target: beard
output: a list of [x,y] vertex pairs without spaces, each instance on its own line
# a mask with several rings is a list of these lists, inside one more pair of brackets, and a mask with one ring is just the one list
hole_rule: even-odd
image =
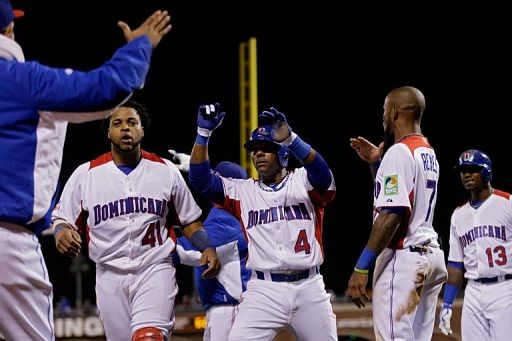
[[388,129],[384,131],[384,136],[383,143],[384,141],[383,156],[387,151],[395,142],[395,137],[393,132],[389,131],[389,129]]
[[141,143],[141,139],[137,141],[134,141],[134,143],[130,145],[124,145],[116,143],[112,140],[110,140],[110,141],[117,151],[121,153],[130,153],[134,151],[140,144]]

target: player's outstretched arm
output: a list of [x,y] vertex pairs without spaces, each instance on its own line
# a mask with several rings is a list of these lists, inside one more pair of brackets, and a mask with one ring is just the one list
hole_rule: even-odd
[[56,245],[57,250],[62,254],[66,256],[72,257],[76,257],[80,253],[81,247],[81,239],[79,234],[74,229],[71,225],[61,220],[56,223],[53,229]]
[[165,35],[170,32],[172,26],[169,24],[171,19],[168,11],[164,11],[158,10],[151,15],[137,28],[133,30],[130,28],[128,24],[122,21],[118,21],[118,25],[122,30],[126,40],[129,42],[141,36],[146,35],[149,39],[154,49]]
[[209,238],[207,233],[204,229],[202,225],[198,220],[192,223],[183,227],[182,231],[185,236],[191,243],[195,247],[202,252],[200,264],[206,266],[205,270],[202,274],[203,278],[210,278],[215,276],[218,272],[220,268],[220,263],[217,257],[215,247]]
[[361,159],[369,163],[371,168],[372,177],[375,179],[378,168],[379,167],[381,158],[383,154],[384,142],[380,143],[378,147],[363,137],[359,136],[355,138],[350,138],[350,145],[357,153]]

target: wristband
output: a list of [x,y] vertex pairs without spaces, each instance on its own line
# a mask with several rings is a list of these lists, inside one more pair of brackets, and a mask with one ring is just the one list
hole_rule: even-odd
[[356,268],[360,270],[367,270],[374,264],[377,257],[377,253],[365,247],[365,248],[361,254],[357,263],[355,267]]
[[299,161],[302,161],[307,158],[311,150],[311,146],[305,142],[296,134],[292,132],[292,133],[289,138],[287,138],[284,142],[283,140],[283,145],[287,146],[290,151],[296,156]]
[[198,134],[196,138],[195,143],[201,145],[206,146],[208,144],[209,138],[202,135]]
[[214,248],[209,238],[207,233],[204,229],[200,229],[193,233],[191,237],[190,236],[190,241],[198,250],[202,252],[207,248]]
[[456,285],[451,284],[447,283],[444,288],[444,292],[443,299],[444,302],[443,307],[447,307],[451,308],[452,305],[459,289]]
[[364,270],[356,268],[354,268],[354,272],[360,273],[363,274],[368,274],[369,272],[369,270]]

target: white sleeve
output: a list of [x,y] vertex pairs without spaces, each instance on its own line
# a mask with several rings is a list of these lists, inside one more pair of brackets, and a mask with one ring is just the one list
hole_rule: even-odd
[[199,219],[202,212],[201,210],[195,201],[186,183],[177,167],[169,161],[165,160],[172,174],[173,183],[172,196],[173,205],[176,210],[176,213],[180,223],[185,226]]
[[404,144],[397,144],[390,148],[386,153],[379,167],[376,185],[379,189],[375,204],[376,209],[386,207],[404,207],[411,208],[409,196],[414,189],[415,162],[413,156]]
[[79,216],[83,209],[81,204],[82,202],[82,187],[89,168],[89,163],[86,163],[79,166],[68,179],[62,193],[59,201],[52,213],[52,220],[53,226],[57,226],[60,220],[68,223],[78,230],[76,223]]
[[452,215],[450,225],[450,236],[449,245],[450,247],[449,252],[448,261],[455,262],[463,262],[464,254],[461,246],[459,237],[457,232],[457,228],[455,216],[455,211]]

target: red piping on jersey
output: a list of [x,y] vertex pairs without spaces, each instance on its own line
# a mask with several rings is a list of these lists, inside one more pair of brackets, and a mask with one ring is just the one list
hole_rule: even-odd
[[[95,159],[90,162],[89,170],[107,163],[113,160],[112,153],[113,152],[108,152],[106,153],[101,155]],[[161,159],[158,155],[142,150],[141,151],[141,158],[151,161],[165,164],[165,163],[162,158]]]
[[315,189],[313,189],[307,192],[314,207],[315,215],[314,227],[315,229],[315,238],[320,246],[323,258],[325,257],[324,253],[323,242],[323,226],[324,208],[326,204],[334,199],[335,195],[335,191],[327,191],[323,196]]
[[89,234],[90,228],[87,224],[87,220],[89,215],[89,212],[84,210],[82,204],[82,200],[80,204],[81,210],[74,224],[78,227],[78,231],[80,234],[84,232],[86,233],[86,239],[88,245],[90,238]]
[[401,141],[398,143],[402,143],[404,144],[409,148],[410,152],[414,155],[414,150],[417,148],[422,147],[426,147],[432,149],[432,148],[428,142],[428,140],[426,137],[422,136],[413,135],[405,138]]
[[510,199],[510,194],[506,192],[500,190],[494,189],[493,194],[497,195],[498,196],[502,197],[508,200]]
[[411,213],[414,207],[414,193],[412,190],[409,195],[409,200],[411,207],[409,208],[407,207],[405,212],[401,219],[400,224],[388,246],[389,248],[396,249],[403,249],[404,242],[410,223]]

